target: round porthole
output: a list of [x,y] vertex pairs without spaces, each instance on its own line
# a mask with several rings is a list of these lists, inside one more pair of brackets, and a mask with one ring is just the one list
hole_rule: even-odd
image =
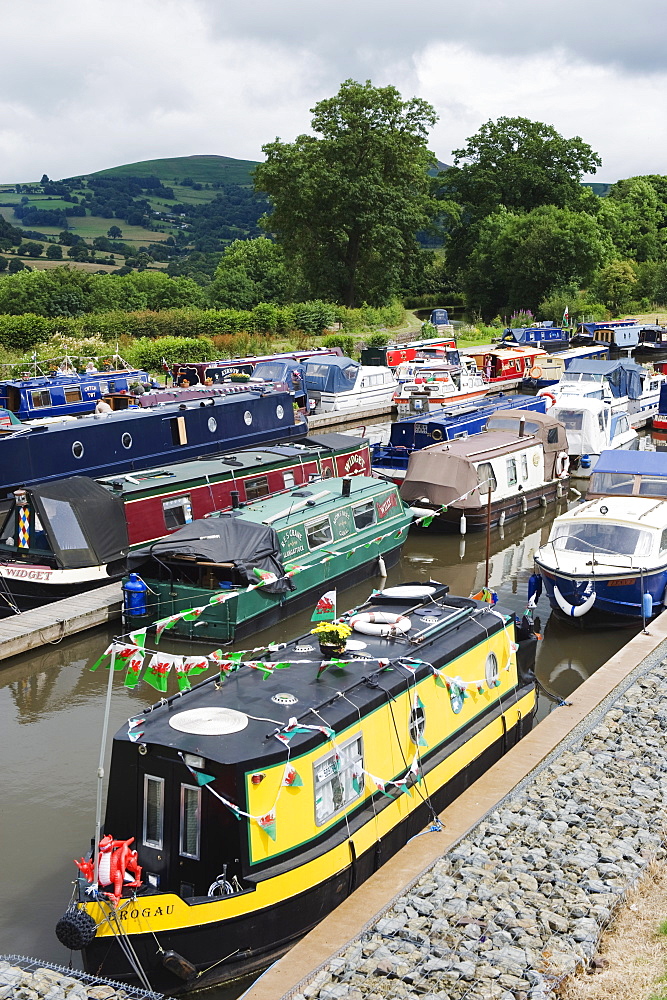
[[282,405],[278,404],[276,408],[276,414],[278,418],[279,419],[283,419],[284,415],[284,409]]
[[73,456],[77,459],[81,459],[84,454],[84,447],[82,443],[78,441],[75,441],[72,446],[72,452]]
[[486,659],[485,674],[487,685],[491,688],[496,686],[499,678],[498,663],[496,655],[491,651]]
[[132,436],[127,432],[122,435],[121,440],[122,446],[126,449],[131,448],[132,444]]
[[244,414],[244,421],[247,426],[251,426],[253,418],[251,412],[249,411],[245,411]]
[[208,428],[211,433],[215,433],[217,429],[217,420],[213,417],[208,418]]

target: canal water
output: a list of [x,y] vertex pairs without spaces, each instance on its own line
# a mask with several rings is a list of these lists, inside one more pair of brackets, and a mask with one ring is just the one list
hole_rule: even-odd
[[[0,871],[0,954],[18,953],[66,964],[70,956],[55,938],[54,927],[69,902],[75,871],[73,860],[86,852],[94,831],[96,780],[107,678],[106,670],[91,672],[90,668],[112,638],[114,628],[101,628],[0,664],[0,717],[2,865]],[[637,629],[587,631],[553,619],[546,598],[542,597],[537,609],[543,637],[538,647],[537,673],[540,683],[558,699],[567,699],[571,692],[635,634]],[[485,533],[459,538],[425,529],[410,532],[399,566],[390,572],[388,584],[434,579],[448,584],[453,594],[474,595],[486,583]],[[521,614],[526,608],[528,579],[533,570],[533,553],[546,540],[552,519],[567,504],[567,500],[492,530],[488,585],[497,592],[500,606]],[[111,703],[111,733],[153,700],[154,689],[145,686],[133,691],[123,688],[121,674],[116,674]],[[309,612],[288,618],[281,626],[253,637],[252,644],[285,639],[310,629]],[[339,594],[339,610],[360,604],[381,581],[372,575],[366,583]],[[563,709],[543,694],[540,698],[540,716]],[[185,648],[166,639],[160,644],[167,650],[183,652]],[[230,998],[239,992],[211,991],[209,997]]]

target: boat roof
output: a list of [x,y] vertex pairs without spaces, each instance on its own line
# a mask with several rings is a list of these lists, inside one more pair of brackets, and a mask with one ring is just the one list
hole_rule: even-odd
[[540,439],[533,435],[525,435],[521,437],[517,434],[504,430],[485,430],[468,437],[448,442],[444,441],[437,444],[431,445],[415,454],[438,453],[447,453],[456,457],[468,459],[475,462],[484,462],[500,454],[506,454],[540,444]]
[[616,449],[609,449],[602,452],[595,466],[595,473],[610,473],[645,474],[652,476],[667,476],[667,453],[655,451],[647,451]]
[[291,458],[307,461],[316,457],[323,451],[345,452],[353,449],[358,442],[359,447],[366,445],[366,438],[357,439],[340,433],[331,433],[319,435],[310,435],[301,442],[238,450],[232,453],[220,453],[199,459],[158,466],[152,468],[98,478],[97,482],[126,499],[131,499],[134,494],[143,495],[153,487],[162,494],[167,486],[176,491],[186,484],[191,485],[199,480],[205,482],[216,476],[232,473],[240,476],[252,469],[261,472],[266,465]]
[[495,343],[497,344],[476,346],[463,349],[460,353],[470,356],[476,356],[484,354],[491,354],[505,359],[514,357],[533,356],[547,356],[547,352],[543,348],[530,345]]
[[594,397],[581,395],[578,393],[571,393],[563,392],[556,397],[556,404],[548,411],[557,416],[559,412],[567,410],[570,411],[589,411],[594,414],[598,413],[606,409],[611,409],[611,405],[605,401]]
[[[433,675],[433,667],[442,667],[479,644],[480,638],[504,631],[509,614],[470,599],[449,596],[445,586],[432,582],[433,596],[420,601],[389,600],[376,593],[361,607],[365,611],[385,611],[410,617],[412,635],[428,631],[417,648],[420,656],[405,667],[401,659],[414,657],[415,646],[410,638],[365,636],[363,652],[346,654],[346,668],[331,667],[320,673],[322,655],[310,630],[252,661],[275,668],[266,676],[244,664],[225,673],[222,685],[217,673],[186,692],[162,699],[141,715],[141,743],[163,749],[167,757],[178,759],[178,753],[193,753],[211,761],[256,770],[285,761],[285,743],[275,736],[295,719],[299,727],[289,740],[292,759],[297,760],[302,753],[322,745],[327,753],[331,747],[327,726],[338,733],[359,725],[360,718],[381,707],[411,686]],[[127,723],[116,733],[115,742],[130,742]],[[241,726],[226,725],[225,712],[234,713],[233,720],[241,719]],[[210,719],[205,731],[195,725],[198,714]],[[211,721],[211,709],[220,709],[218,730]],[[425,609],[430,623],[438,618],[440,628],[424,622]]]
[[643,528],[664,529],[667,525],[667,501],[653,497],[631,496],[604,496],[588,501],[557,517],[554,522],[554,526],[560,523],[574,523],[591,520],[600,521],[605,520],[614,523],[623,523],[635,528]]
[[631,360],[622,358],[613,360],[590,360],[582,358],[573,360],[567,370],[567,374],[591,374],[607,376],[621,369],[631,372],[637,372],[645,375],[647,370],[636,362]]

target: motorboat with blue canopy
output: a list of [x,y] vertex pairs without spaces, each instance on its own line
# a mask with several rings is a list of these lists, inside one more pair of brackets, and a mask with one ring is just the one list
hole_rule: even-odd
[[585,397],[602,400],[610,404],[614,413],[623,412],[632,415],[651,416],[657,412],[661,386],[665,383],[665,376],[628,359],[604,360],[585,360],[577,359],[570,364],[558,383],[539,391],[556,402],[567,396]]
[[362,365],[347,356],[318,357],[305,359],[305,388],[309,398],[315,402],[317,412],[323,412],[364,407],[389,406],[397,385],[395,378],[388,367]]
[[586,497],[615,495],[624,496],[652,496],[667,500],[667,453],[655,451],[643,451],[610,450],[602,452],[593,472]]

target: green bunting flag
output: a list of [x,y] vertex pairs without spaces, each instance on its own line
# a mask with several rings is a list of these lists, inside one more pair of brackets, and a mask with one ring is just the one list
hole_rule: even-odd
[[199,787],[202,787],[214,781],[215,777],[202,772],[191,771]]
[[95,671],[103,664],[106,659],[111,657],[112,653],[115,653],[114,670],[118,671],[122,670],[126,667],[127,663],[135,654],[139,652],[137,645],[118,642],[113,642],[96,662],[91,666],[90,670]]
[[253,568],[253,573],[262,583],[267,584],[273,583],[277,581],[277,577],[275,573],[257,568]]
[[155,653],[151,658],[144,678],[147,683],[158,691],[163,694],[167,692],[167,684],[168,674],[172,667],[174,658],[171,654],[161,654]]
[[138,685],[144,661],[144,652],[137,649],[136,654],[127,661],[127,670],[124,683],[125,688],[133,689]]
[[427,528],[430,526],[434,518],[434,516],[429,516],[421,520],[422,527]]

